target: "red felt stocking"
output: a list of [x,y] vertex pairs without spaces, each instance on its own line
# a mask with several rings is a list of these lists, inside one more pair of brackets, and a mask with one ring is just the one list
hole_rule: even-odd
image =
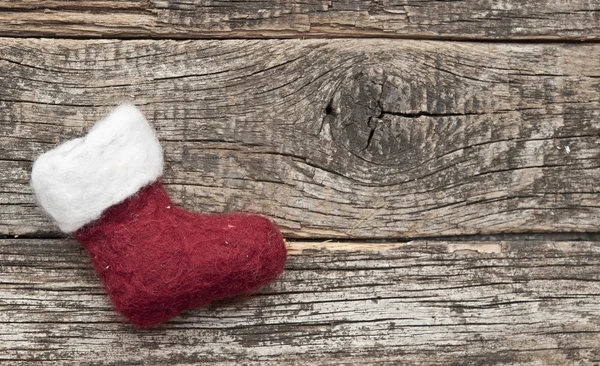
[[217,300],[250,293],[275,278],[282,272],[286,257],[286,249],[280,232],[266,217],[248,214],[202,215],[189,212],[174,205],[158,179],[162,173],[162,151],[153,130],[136,108],[130,105],[122,105],[95,126],[85,137],[69,141],[42,155],[35,162],[32,173],[32,186],[40,204],[54,219],[63,231],[70,233],[83,244],[89,254],[94,266],[104,283],[115,309],[136,325],[147,326],[161,323],[187,309],[204,305]]

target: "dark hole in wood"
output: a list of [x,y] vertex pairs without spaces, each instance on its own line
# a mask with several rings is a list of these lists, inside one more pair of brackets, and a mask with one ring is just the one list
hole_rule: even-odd
[[328,115],[332,114],[333,110],[332,106],[333,100],[332,98],[327,105],[325,111],[327,115]]

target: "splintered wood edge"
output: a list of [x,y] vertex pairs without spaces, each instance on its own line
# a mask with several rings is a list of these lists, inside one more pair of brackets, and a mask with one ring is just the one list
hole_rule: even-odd
[[379,243],[357,242],[335,242],[331,240],[327,240],[320,242],[314,242],[292,241],[286,240],[286,246],[289,254],[294,255],[299,255],[307,251],[382,251],[402,248],[408,244],[406,242],[390,243]]
[[[289,255],[300,255],[306,252],[313,252],[317,251],[326,252],[354,252],[358,251],[375,252],[380,252],[392,250],[403,249],[410,247],[417,249],[435,245],[436,247],[446,248],[446,253],[460,252],[467,251],[479,253],[499,254],[507,251],[507,244],[518,244],[526,246],[528,241],[493,241],[489,242],[481,241],[462,241],[458,242],[435,240],[430,241],[424,240],[417,240],[405,242],[349,242],[326,240],[320,242],[294,241],[286,240],[286,245]],[[541,241],[533,240],[529,242],[532,245],[543,245],[549,248],[563,252],[568,252],[581,245],[594,245],[594,242],[562,241]],[[597,244],[600,249],[600,242]]]

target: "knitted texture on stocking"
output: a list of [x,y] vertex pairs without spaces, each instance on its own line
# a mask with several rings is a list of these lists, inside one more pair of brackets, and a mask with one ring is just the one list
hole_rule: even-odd
[[202,215],[189,212],[174,206],[159,180],[163,170],[162,149],[153,128],[135,106],[125,103],[96,123],[86,136],[72,139],[39,156],[32,168],[31,185],[40,206],[51,216],[62,231],[71,234],[83,244],[104,284],[115,308],[133,323],[140,326],[149,326],[161,323],[187,309],[204,305],[213,301],[251,292],[279,275],[283,270],[286,259],[286,249],[281,233],[271,221],[261,216],[245,214]]
[[75,237],[84,245],[106,287],[115,308],[133,323],[140,326],[148,326],[163,322],[187,309],[204,305],[216,300],[250,293],[279,275],[283,270],[286,257],[286,249],[280,231],[267,219],[257,215],[238,214],[218,215],[202,215],[189,212],[174,206],[160,182],[155,183],[141,190],[137,195],[109,209],[99,223],[86,226],[75,233]]

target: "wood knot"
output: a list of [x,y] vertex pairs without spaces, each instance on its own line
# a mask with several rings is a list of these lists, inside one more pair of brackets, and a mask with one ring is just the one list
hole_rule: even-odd
[[337,143],[343,145],[346,150],[364,160],[381,165],[404,165],[407,159],[416,158],[424,137],[417,131],[421,130],[416,119],[420,115],[413,113],[397,113],[393,111],[400,109],[409,110],[412,98],[411,85],[403,82],[400,76],[386,74],[382,68],[374,67],[362,67],[342,82],[329,103],[326,107],[327,121],[331,127],[332,139]]

